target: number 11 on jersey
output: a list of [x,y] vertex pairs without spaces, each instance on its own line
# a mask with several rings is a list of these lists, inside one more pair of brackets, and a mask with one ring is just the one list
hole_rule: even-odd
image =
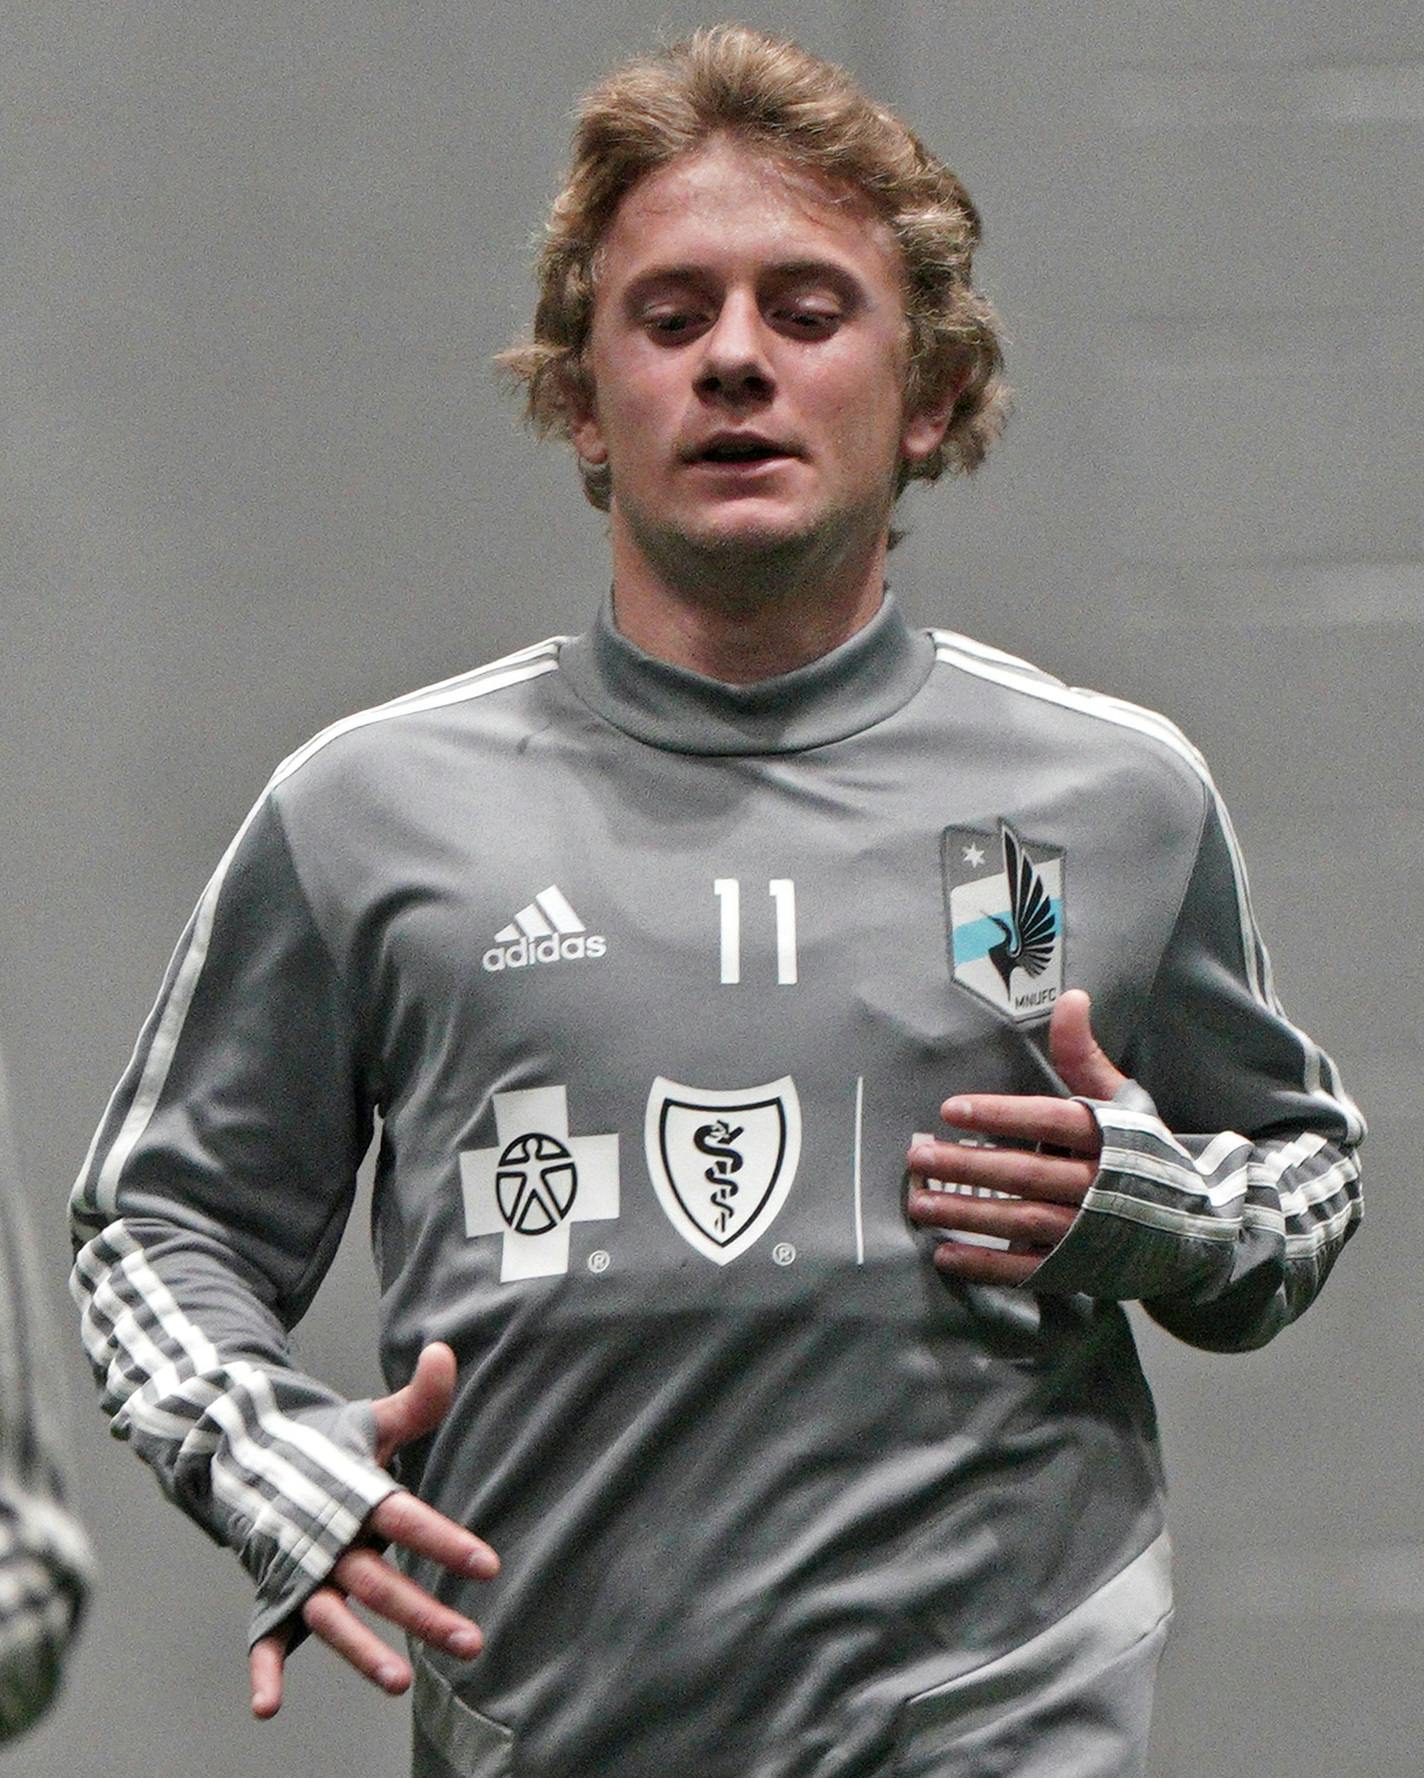
[[[793,985],[798,981],[795,883],[792,879],[771,879],[768,884],[769,894],[774,903],[777,969],[776,980],[779,985]],[[739,878],[719,878],[713,884],[720,910],[720,980],[723,985],[741,982],[741,887]]]

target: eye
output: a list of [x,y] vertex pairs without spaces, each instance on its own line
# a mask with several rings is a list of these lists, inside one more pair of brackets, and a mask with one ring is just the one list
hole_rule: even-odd
[[643,314],[643,325],[655,338],[667,342],[676,343],[691,336],[700,323],[701,317],[694,312],[683,310],[656,310]]
[[775,312],[773,319],[788,332],[797,337],[819,338],[827,337],[837,329],[842,318],[839,310],[808,302],[802,302],[783,307]]

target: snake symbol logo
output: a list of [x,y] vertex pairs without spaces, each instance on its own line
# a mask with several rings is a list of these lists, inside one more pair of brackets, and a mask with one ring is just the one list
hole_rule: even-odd
[[645,1122],[645,1150],[652,1179],[663,1209],[679,1233],[702,1254],[724,1265],[751,1246],[776,1217],[793,1185],[800,1154],[801,1118],[795,1082],[788,1076],[759,1087],[733,1091],[690,1087],[659,1077],[650,1091]]
[[743,1169],[745,1159],[734,1145],[744,1132],[721,1119],[699,1128],[693,1134],[693,1145],[702,1153],[714,1159],[714,1166],[704,1170],[704,1178],[716,1188],[710,1194],[712,1204],[716,1207],[718,1231],[724,1231],[733,1217],[731,1204],[739,1189],[733,1175]]

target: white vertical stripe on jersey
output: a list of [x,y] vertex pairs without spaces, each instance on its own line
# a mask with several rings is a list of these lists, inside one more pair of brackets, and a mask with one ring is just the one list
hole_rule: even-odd
[[863,1115],[864,1105],[864,1076],[858,1076],[856,1084],[854,1130],[854,1157],[853,1178],[857,1265],[864,1264],[864,1244],[862,1184]]

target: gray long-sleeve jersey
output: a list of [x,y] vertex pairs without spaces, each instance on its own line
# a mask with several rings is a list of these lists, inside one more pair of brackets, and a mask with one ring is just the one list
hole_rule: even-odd
[[[186,1511],[239,1552],[259,1587],[254,1635],[285,1618],[321,1580],[392,1480],[371,1462],[371,1414],[292,1368],[286,1341],[332,1258],[378,1113],[376,1209],[386,1379],[398,1386],[427,1340],[448,1340],[461,1362],[455,1408],[399,1478],[500,1550],[502,1575],[477,1591],[416,1562],[415,1574],[486,1625],[487,1652],[470,1668],[422,1655],[416,1714],[439,1771],[838,1778],[917,1768],[905,1750],[906,1705],[1076,1619],[1159,1544],[1164,1506],[1152,1410],[1120,1300],[1135,1297],[1184,1340],[1220,1350],[1259,1345],[1308,1305],[1356,1221],[1358,1116],[1322,1054],[1278,1009],[1229,822],[1199,757],[1168,722],[950,634],[911,632],[889,600],[872,624],[824,659],[768,683],[733,689],[644,656],[609,621],[336,724],[281,765],[208,884],[75,1187],[76,1292],[109,1412]],[[953,1091],[1062,1092],[1045,1057],[1047,1013],[1067,985],[1090,990],[1099,1040],[1142,1090],[1096,1108],[1105,1148],[1091,1197],[1029,1292],[943,1278],[904,1212],[906,1144]]]

